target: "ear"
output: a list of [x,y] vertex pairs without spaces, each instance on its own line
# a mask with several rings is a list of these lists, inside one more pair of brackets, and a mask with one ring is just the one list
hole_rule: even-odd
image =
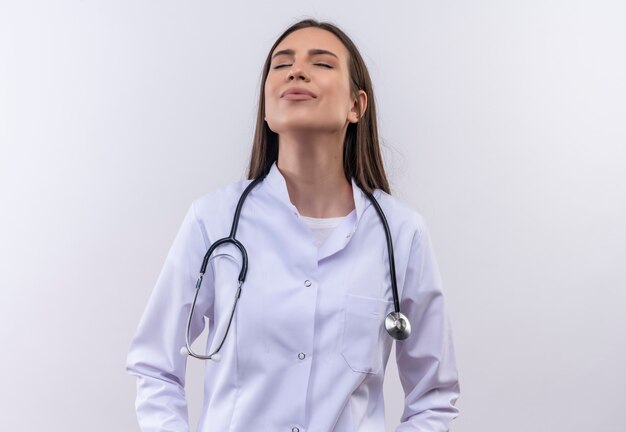
[[349,116],[349,121],[352,123],[357,123],[366,111],[367,105],[367,95],[364,90],[359,90],[357,97],[353,99],[353,104],[350,111]]

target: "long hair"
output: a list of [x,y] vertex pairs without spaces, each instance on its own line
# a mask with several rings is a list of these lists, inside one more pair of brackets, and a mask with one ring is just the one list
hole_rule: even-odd
[[365,62],[351,39],[341,30],[336,26],[328,22],[321,22],[311,19],[305,19],[292,25],[277,39],[267,55],[262,75],[255,132],[248,171],[248,179],[255,179],[268,173],[272,165],[278,158],[278,135],[270,129],[265,119],[265,101],[264,90],[271,63],[271,55],[278,44],[291,33],[302,28],[315,27],[329,31],[339,38],[349,53],[348,66],[350,81],[351,96],[357,97],[359,90],[363,90],[367,95],[367,104],[365,113],[361,113],[360,120],[356,123],[348,123],[343,146],[343,164],[345,176],[348,181],[353,177],[358,187],[371,194],[374,189],[380,189],[390,194],[389,184],[385,173],[380,150],[373,87]]

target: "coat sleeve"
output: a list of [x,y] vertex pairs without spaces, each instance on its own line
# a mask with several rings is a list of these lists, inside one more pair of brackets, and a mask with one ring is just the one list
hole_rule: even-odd
[[428,231],[418,214],[418,227],[412,242],[401,299],[401,310],[408,318],[411,324],[412,332],[406,340],[396,342],[396,358],[400,379],[405,395],[405,404],[400,424],[395,432],[444,432],[449,430],[450,422],[459,415],[455,405],[460,392],[450,321],[445,308],[442,290],[442,282]]
[[[126,369],[129,373],[137,377],[137,393],[135,406],[140,427],[143,432],[184,432],[189,430],[188,422],[187,401],[185,395],[185,376],[187,357],[180,354],[181,347],[185,346],[185,334],[188,315],[195,292],[196,281],[207,249],[208,237],[196,216],[193,202],[185,216],[171,247],[134,336],[127,358]],[[214,300],[212,264],[208,264],[198,296],[190,331],[190,341],[195,340],[204,328],[204,316],[208,316]]]

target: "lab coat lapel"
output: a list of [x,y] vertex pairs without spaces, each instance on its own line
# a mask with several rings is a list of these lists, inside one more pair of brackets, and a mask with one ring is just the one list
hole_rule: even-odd
[[342,250],[348,243],[356,231],[359,222],[365,207],[371,202],[364,202],[365,196],[361,189],[356,184],[353,178],[351,179],[352,185],[353,197],[355,205],[355,209],[345,217],[342,221],[333,231],[323,244],[321,244],[318,255],[318,262]]
[[289,196],[288,191],[285,180],[281,172],[278,170],[276,162],[274,162],[265,180],[267,181],[270,187],[270,192],[293,213],[298,214],[298,210],[291,202]]

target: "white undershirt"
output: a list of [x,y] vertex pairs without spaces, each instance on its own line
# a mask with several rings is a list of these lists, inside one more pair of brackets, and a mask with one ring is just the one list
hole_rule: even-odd
[[331,233],[340,223],[346,216],[329,218],[315,218],[311,217],[301,216],[302,220],[310,227],[313,232],[315,238],[315,242],[318,247],[326,240]]

